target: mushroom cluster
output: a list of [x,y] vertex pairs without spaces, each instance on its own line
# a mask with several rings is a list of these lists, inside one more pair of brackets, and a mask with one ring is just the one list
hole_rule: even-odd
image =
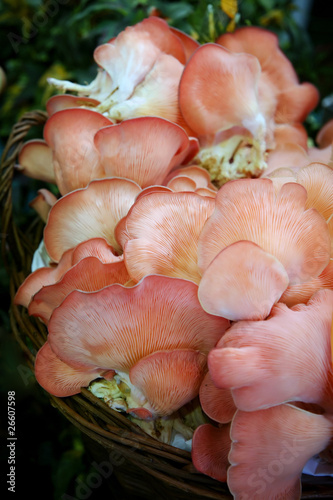
[[73,94],[59,94],[49,99],[43,140],[28,141],[20,151],[18,171],[56,186],[58,196],[43,188],[31,204],[46,223],[42,246],[48,262],[34,269],[18,289],[14,303],[25,307],[48,327],[48,339],[36,356],[35,375],[42,388],[59,397],[71,396],[100,380],[104,384],[102,393],[111,407],[142,421],[172,420],[183,407],[198,397],[207,422],[197,427],[193,435],[192,458],[198,471],[225,482],[236,500],[293,499],[300,497],[300,476],[306,462],[332,444],[333,435],[333,379],[331,329],[333,313],[333,126],[330,122],[318,133],[318,147],[308,148],[303,120],[319,101],[317,89],[309,83],[300,83],[290,62],[280,51],[276,35],[257,27],[245,27],[221,36],[216,42],[202,45],[157,17],[149,17],[96,49],[93,56],[98,66],[97,76],[88,86],[51,79],[50,83]]

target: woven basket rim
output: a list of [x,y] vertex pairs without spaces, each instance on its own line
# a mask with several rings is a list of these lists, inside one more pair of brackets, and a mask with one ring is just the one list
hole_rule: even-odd
[[[144,432],[141,428],[121,414],[111,409],[107,405],[84,387],[79,395],[61,398],[48,394],[51,405],[55,407],[79,430],[106,450],[114,450],[124,456],[129,463],[177,491],[201,498],[221,500],[233,498],[226,485],[197,472],[192,463],[190,453],[158,441]],[[0,193],[2,232],[5,236],[2,240],[2,256],[10,281],[10,323],[14,337],[25,355],[27,364],[34,374],[35,354],[47,339],[47,331],[45,325],[39,320],[29,316],[25,309],[13,304],[13,299],[19,286],[30,272],[30,266],[33,253],[41,240],[43,223],[36,223],[27,231],[17,226],[13,218],[12,195],[12,183],[15,173],[15,165],[26,136],[32,127],[43,125],[47,119],[47,112],[36,110],[24,114],[13,127],[3,152],[1,162],[1,186]],[[318,494],[318,481],[313,480],[315,490],[309,481],[303,484],[302,498],[333,498],[333,487]]]

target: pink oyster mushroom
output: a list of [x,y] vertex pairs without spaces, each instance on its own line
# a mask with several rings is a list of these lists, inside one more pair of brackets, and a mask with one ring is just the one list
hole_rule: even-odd
[[82,259],[65,273],[60,280],[55,283],[44,286],[33,296],[28,309],[29,314],[40,318],[43,322],[47,324],[54,309],[61,304],[61,303],[72,290],[79,290],[89,292],[96,291],[115,283],[125,285],[130,281],[130,277],[126,268],[124,261],[119,259],[112,262],[104,263],[96,257],[93,256]]
[[116,227],[116,238],[124,250],[124,258],[126,266],[131,277],[135,282],[150,274],[159,274],[191,280],[197,284],[200,280],[200,275],[197,260],[197,249],[198,239],[202,228],[214,209],[214,198],[204,197],[192,192],[180,192],[160,191],[151,193],[138,197],[125,219]]
[[299,304],[289,309],[285,304],[280,303],[274,306],[268,319],[261,321],[241,321],[234,324],[217,345],[209,354],[208,363],[212,380],[217,387],[231,390],[236,407],[244,411],[254,411],[287,402],[297,401],[316,404],[331,413],[333,409],[333,376],[331,342],[331,330],[333,310],[333,290],[320,290],[312,296],[307,305]]
[[299,284],[290,285],[282,296],[280,300],[290,306],[301,302],[306,303],[315,291],[321,288],[329,288],[333,289],[333,263],[332,259],[333,253],[333,226],[332,222],[333,214],[333,172],[331,168],[324,164],[316,163],[312,163],[304,167],[298,169],[292,168],[281,168],[277,169],[269,175],[278,191],[284,183],[291,182],[296,182],[302,185],[306,189],[307,193],[306,208],[315,208],[323,217],[326,220],[330,235],[332,244],[331,251],[331,259],[328,265],[319,276],[315,277],[307,282]]
[[301,498],[301,475],[306,462],[313,456],[326,449],[332,440],[333,432],[333,417],[329,414],[316,414],[289,404],[252,412],[237,411],[231,424],[217,428],[209,424],[202,425],[196,430],[193,438],[192,459],[195,466],[199,471],[216,479],[227,483],[234,500],[241,500],[245,499],[260,500],[264,498],[268,500],[297,500]]
[[277,193],[270,179],[242,179],[228,182],[218,192],[215,201],[215,209],[203,228],[198,241],[198,264],[202,277],[199,287],[199,298],[202,305],[210,314],[221,315],[235,321],[245,319],[259,320],[267,317],[273,305],[278,302],[288,286],[301,285],[318,277],[329,263],[331,247],[328,225],[323,217],[313,208],[306,208],[307,193],[304,187],[295,183],[285,183]]
[[33,297],[40,291],[49,286],[61,281],[63,277],[68,271],[79,263],[83,259],[94,257],[102,264],[118,263],[122,261],[122,257],[116,256],[112,247],[102,238],[93,238],[79,244],[75,247],[64,252],[58,264],[53,263],[48,267],[42,267],[36,270],[29,275],[20,286],[14,299],[14,304],[23,306],[28,308]]
[[240,500],[246,498],[253,500],[277,500],[282,498],[286,500],[295,500],[301,498],[301,476],[303,468],[309,459],[324,450],[331,442],[333,435],[333,418],[331,414],[315,414],[288,404],[254,412],[247,412],[237,411],[232,423],[230,435],[232,440],[231,450],[228,457],[231,465],[228,471],[228,486],[235,500]]
[[125,380],[130,389],[136,404],[128,410],[138,416],[152,417],[169,415],[197,396],[201,382],[206,372],[206,356],[230,324],[227,320],[208,315],[201,307],[197,298],[197,286],[190,281],[153,275],[145,278],[134,287],[128,288],[115,284],[93,293],[72,291],[53,312],[48,325],[48,341],[37,354],[35,370],[37,381],[51,394],[61,397],[77,394],[82,386],[86,386],[94,379],[114,371]]
[[200,195],[215,198],[217,189],[212,183],[208,171],[197,165],[188,165],[190,166],[181,167],[177,169],[173,169],[169,175],[164,181],[167,187],[176,192],[182,192],[186,191],[195,192]]
[[177,125],[165,119],[154,117],[144,117],[126,121],[118,125],[112,125],[111,121],[99,113],[88,109],[72,108],[58,111],[49,118],[44,128],[45,141],[31,141],[24,145],[19,159],[23,164],[25,174],[38,177],[38,171],[42,165],[40,179],[51,181],[51,177],[47,180],[44,170],[51,172],[62,195],[86,186],[91,180],[116,176],[130,178],[144,187],[162,182],[172,169],[191,160],[198,150],[197,140],[193,138],[189,139],[185,131]]
[[276,171],[286,167],[295,171],[311,163],[316,162],[327,164],[331,168],[333,165],[332,151],[333,135],[333,120],[329,120],[321,129],[316,136],[316,142],[319,147],[307,147],[307,138],[305,133],[305,143],[303,143],[299,136],[298,140],[295,133],[291,133],[288,130],[283,141],[277,141],[277,147],[269,153],[267,164],[268,166],[263,176],[271,176],[276,174]]
[[284,129],[288,129],[301,145],[305,146],[306,133],[300,124],[317,104],[319,98],[317,89],[309,83],[299,84],[297,76],[290,62],[279,49],[277,37],[271,32],[258,28],[246,27],[220,37],[216,44],[206,44],[197,49],[185,67],[181,80],[179,98],[181,111],[186,121],[199,137],[202,148],[197,158],[201,165],[208,169],[215,183],[220,185],[232,178],[259,176],[266,168],[266,152],[274,146],[274,135],[276,129],[280,142],[286,134]]
[[[82,104],[78,101],[71,104],[79,106],[93,107],[114,121],[120,121],[131,118],[150,115],[159,116],[173,121],[189,130],[180,113],[178,102],[178,86],[182,71],[187,59],[199,44],[185,33],[170,28],[164,20],[154,17],[150,17],[135,25],[128,27],[116,37],[104,44],[97,47],[94,52],[94,58],[99,67],[97,77],[88,85],[80,85],[67,81],[61,81],[50,77],[50,83],[65,91],[72,91],[83,97]],[[55,96],[50,106],[57,108],[68,105],[66,96]],[[97,99],[97,103],[90,102]]]
[[46,250],[53,262],[59,262],[64,252],[91,238],[104,238],[114,249],[116,253],[121,253],[122,249],[115,238],[114,233],[117,223],[127,214],[137,195],[141,192],[141,188],[134,182],[127,179],[117,177],[92,181],[86,188],[76,190],[64,196],[57,201],[50,211],[47,223],[44,230],[44,241]]

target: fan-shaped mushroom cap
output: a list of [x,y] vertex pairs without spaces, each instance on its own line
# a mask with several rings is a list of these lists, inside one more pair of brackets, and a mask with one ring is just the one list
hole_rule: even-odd
[[203,410],[209,418],[219,423],[227,423],[231,421],[236,410],[236,407],[233,400],[232,395],[230,390],[217,387],[212,380],[208,370],[201,384],[199,392],[200,403]]
[[141,83],[152,68],[158,57],[161,53],[169,54],[176,58],[183,64],[185,63],[185,51],[182,42],[170,31],[166,22],[161,19],[153,18],[148,18],[133,26],[128,27],[108,43],[98,46],[94,52],[94,58],[98,65],[100,66],[110,75],[112,83],[112,92],[111,97],[113,103],[123,102],[131,96],[137,85]]
[[91,381],[101,376],[107,377],[110,372],[106,372],[98,368],[81,369],[72,367],[63,362],[53,351],[49,343],[47,341],[37,353],[35,364],[35,375],[38,382],[46,391],[58,397],[66,397],[80,392],[80,388],[88,386]]
[[214,383],[219,387],[232,389],[232,393],[236,406],[243,411],[253,411],[290,401],[300,401],[318,404],[332,412],[333,404],[333,375],[331,351],[331,328],[333,308],[333,290],[319,290],[306,305],[300,304],[290,309],[281,303],[274,307],[268,320],[253,322],[245,321],[235,323],[221,339],[216,348],[211,351],[208,358],[208,366]]
[[37,196],[29,203],[29,206],[33,208],[39,215],[44,222],[46,222],[48,217],[49,212],[51,208],[57,200],[57,197],[52,193],[46,189],[40,189]]
[[117,262],[123,258],[113,254],[113,248],[102,238],[93,238],[76,246],[64,252],[64,253],[59,261],[58,265],[53,265],[49,267],[43,267],[38,269],[29,275],[21,285],[18,290],[14,299],[14,304],[28,307],[32,297],[43,287],[53,284],[60,280],[65,273],[82,259],[91,256],[97,257],[101,261],[105,263]]
[[307,142],[308,138],[306,129],[303,125],[299,123],[293,124],[288,124],[282,123],[284,124],[277,124],[274,129],[274,139],[277,146],[280,146],[287,143],[292,144],[297,144],[305,150],[307,149]]
[[68,295],[59,307],[55,309],[49,323],[49,341],[54,352],[65,362],[71,365],[95,366],[122,371],[128,370],[142,358],[160,350],[193,349],[207,354],[224,332],[229,324],[227,320],[208,315],[201,307],[197,298],[197,286],[189,281],[160,276],[148,276],[137,285],[131,288],[126,288],[120,285],[111,285],[99,291],[90,293],[74,291]]
[[205,225],[201,233],[198,244],[198,260],[200,271],[204,272],[212,261],[221,250],[233,243],[242,240],[248,240],[259,245],[262,249],[276,257],[286,269],[291,284],[308,281],[321,273],[328,264],[331,244],[327,224],[321,215],[314,209],[305,209],[307,193],[304,187],[294,183],[284,184],[279,192],[275,193],[273,182],[269,179],[241,179],[226,183],[219,191],[215,200],[215,210]]
[[46,105],[46,109],[49,117],[59,111],[70,108],[77,108],[81,107],[86,108],[94,108],[100,104],[100,101],[91,98],[79,96],[75,96],[68,94],[64,94],[62,95],[57,95],[53,96],[47,101]]
[[244,126],[256,137],[258,129],[265,128],[265,121],[260,112],[257,99],[257,85],[260,74],[260,65],[256,58],[248,54],[234,54],[216,44],[205,44],[197,49],[185,67],[179,86],[179,100],[181,112],[189,126],[199,135],[215,134],[221,130],[229,129],[234,126]]
[[93,141],[95,133],[101,128],[113,124],[110,120],[98,112],[87,109],[79,108],[72,108],[59,111],[51,116],[47,121],[44,128],[44,137],[47,143],[52,150],[53,154],[53,164],[57,186],[62,195],[79,188],[85,187],[91,180],[105,177],[105,174],[100,164],[98,152],[95,147]]
[[309,164],[309,157],[306,150],[297,143],[285,142],[286,143],[277,144],[276,148],[268,152],[267,167],[262,177],[267,177],[275,173],[277,169],[284,168],[291,168],[296,171],[300,168]]
[[132,95],[126,100],[112,106],[108,112],[108,116],[117,121],[144,116],[154,116],[164,118],[178,124],[184,128],[189,135],[193,135],[193,133],[184,120],[180,112],[178,100],[178,87],[182,72],[184,67],[178,60],[167,54],[161,53],[158,57],[154,65],[143,81],[136,86]]
[[315,208],[325,218],[326,222],[333,213],[333,169],[324,164],[318,163],[312,163],[300,169],[297,173],[297,182],[304,186],[307,191],[307,195],[306,208]]
[[[197,165],[189,165],[191,166],[182,167],[177,169],[173,169],[168,176],[164,181],[165,184],[173,190],[180,191],[180,189],[175,189],[176,182],[179,177],[185,184],[185,178],[189,179],[193,182],[188,182],[188,186],[190,191],[195,191],[198,189],[208,189],[212,190],[216,192],[217,189],[211,182],[210,176],[207,170]],[[195,189],[191,189],[192,186]]]
[[279,300],[284,303],[289,307],[293,306],[300,303],[307,303],[315,292],[323,288],[328,288],[333,290],[333,260],[331,259],[328,265],[320,275],[316,278],[304,283],[292,285],[288,286],[287,288]]
[[171,26],[169,26],[170,31],[182,41],[183,47],[185,51],[186,60],[188,60],[196,49],[200,46],[199,42],[198,42],[193,38],[187,34],[180,30]]
[[136,281],[149,274],[160,274],[188,279],[198,283],[200,279],[197,263],[197,242],[201,230],[214,208],[214,200],[210,198],[205,198],[195,193],[154,192],[138,199],[126,218],[125,231],[117,232],[117,237],[124,250],[124,259],[130,275]]
[[25,142],[19,154],[18,160],[19,164],[15,167],[25,175],[32,178],[41,180],[46,182],[55,183],[56,181],[52,158],[52,150],[44,140],[35,139]]
[[99,130],[95,136],[94,142],[101,156],[101,164],[107,176],[111,177],[115,176],[128,178],[136,182],[143,188],[157,184],[161,184],[172,168],[181,163],[189,148],[189,139],[185,131],[177,125],[165,119],[156,117],[142,117],[128,120],[116,125]]
[[282,294],[286,289],[289,283],[287,272],[277,258],[266,252],[257,245],[249,241],[239,241],[224,248],[214,259],[205,271],[199,285],[198,297],[202,306],[208,313],[221,316],[233,321],[248,319],[253,320],[265,319],[269,314],[273,305],[278,302]]
[[217,43],[235,53],[244,52],[250,54],[258,58],[261,68],[261,74],[259,82],[259,98],[261,108],[271,107],[275,100],[275,123],[288,123],[303,122],[309,112],[315,108],[319,100],[319,95],[318,91],[312,84],[306,83],[299,84],[297,75],[291,63],[279,48],[277,36],[271,31],[256,27],[243,27],[238,29],[233,33],[228,33],[224,34],[218,38]]
[[131,368],[129,373],[131,382],[144,394],[157,415],[162,416],[167,416],[174,412],[197,396],[206,368],[206,356],[198,351],[187,349],[174,349],[176,350],[161,351],[155,352],[141,359]]
[[103,237],[119,252],[120,248],[114,236],[114,230],[117,224],[127,213],[134,201],[136,196],[141,190],[139,186],[131,180],[119,178],[94,180],[85,188],[76,190],[60,198],[50,211],[48,221],[44,231],[44,239],[46,248],[51,258],[55,261],[59,261],[63,253],[67,250],[90,238]]
[[231,465],[228,471],[228,486],[235,500],[250,498],[254,500],[276,500],[280,499],[295,500],[300,498],[301,490],[300,480],[302,471],[307,461],[326,447],[332,438],[333,427],[332,416],[316,415],[290,405],[282,405],[276,407],[254,412],[247,412],[237,411],[232,423],[230,432],[232,443],[229,459]]
[[72,290],[80,290],[90,292],[99,290],[114,283],[125,284],[130,280],[127,270],[123,261],[108,263],[103,263],[97,258],[92,256],[83,258],[66,272],[60,280],[53,284],[45,286],[38,292],[34,296],[29,306],[29,314],[39,317],[47,324],[53,311],[64,299]]
[[203,424],[196,429],[193,436],[192,445],[192,458],[193,464],[198,471],[222,482],[226,482],[227,478],[227,470],[229,466],[228,455],[230,451],[231,442],[230,435],[230,425],[225,425],[217,428],[210,424]]
[[[200,306],[197,299],[197,287],[192,282],[157,276],[150,276],[131,289],[118,285],[112,285],[96,292],[72,291],[54,311],[50,319],[48,343],[37,357],[36,368],[39,383],[51,393],[62,397],[74,394],[99,376],[107,377],[116,371],[123,373],[132,385],[132,389],[145,399],[143,392],[151,399],[148,406],[149,414],[140,407],[131,409],[139,418],[151,417],[153,413],[169,414],[197,395],[206,367],[206,355],[224,332],[228,325],[226,320],[207,315]],[[159,381],[154,383],[155,374]],[[133,386],[134,381],[139,387]]]

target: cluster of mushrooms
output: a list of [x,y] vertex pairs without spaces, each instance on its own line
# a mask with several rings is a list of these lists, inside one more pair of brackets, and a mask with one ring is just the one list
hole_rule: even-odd
[[23,174],[56,185],[57,190],[41,189],[31,204],[45,222],[41,260],[20,287],[14,300],[47,325],[48,339],[36,356],[35,373],[40,386],[55,396],[66,397],[99,383],[108,405],[149,426],[158,420],[167,426],[185,406],[198,399],[206,422],[192,430],[192,458],[198,471],[225,482],[236,500],[297,499],[301,494],[300,476],[309,458],[329,449],[333,436],[333,375],[331,346],[333,307],[333,168],[332,154],[333,122],[328,122],[316,137],[317,144],[310,147],[303,121],[319,102],[318,90],[310,83],[300,83],[292,65],[279,48],[276,35],[258,27],[244,27],[220,36],[216,42],[202,45],[157,17],[149,17],[94,50],[94,58],[98,66],[96,78],[88,85],[49,79],[62,92],[48,100],[44,139],[26,142],[20,152],[18,170]]

